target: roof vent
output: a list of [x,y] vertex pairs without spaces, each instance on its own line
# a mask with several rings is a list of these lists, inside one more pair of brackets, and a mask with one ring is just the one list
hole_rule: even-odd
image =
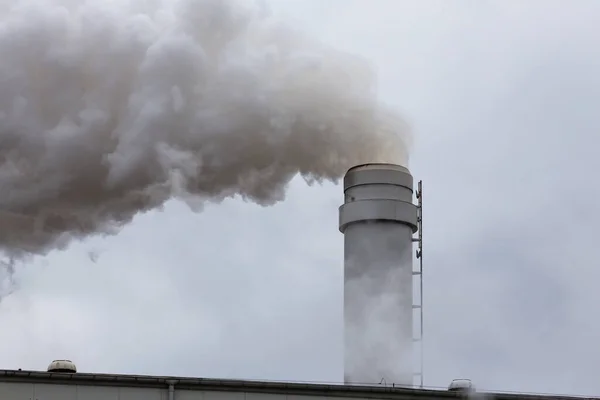
[[48,372],[69,373],[76,373],[77,369],[75,365],[72,361],[68,360],[55,360],[48,366],[47,370]]
[[450,384],[448,388],[448,391],[459,392],[471,392],[475,390],[475,388],[472,383],[470,379],[454,379]]

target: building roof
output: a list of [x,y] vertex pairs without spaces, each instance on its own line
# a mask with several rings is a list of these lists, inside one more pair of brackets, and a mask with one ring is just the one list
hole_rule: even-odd
[[[454,399],[463,397],[460,393],[441,390],[400,387],[389,385],[375,385],[371,386],[361,385],[260,381],[199,378],[132,375],[81,373],[65,373],[13,370],[0,370],[0,382],[53,384],[66,385],[109,386],[148,388],[165,388],[172,384],[176,385],[176,389],[207,391],[250,392],[268,394],[285,394],[290,395],[344,397],[359,397],[377,399],[398,399],[421,400]],[[485,393],[497,400],[566,400],[581,399],[581,397],[512,393]]]

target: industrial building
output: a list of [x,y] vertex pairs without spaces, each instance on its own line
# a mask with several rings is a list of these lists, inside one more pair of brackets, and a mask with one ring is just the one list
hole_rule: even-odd
[[[0,370],[0,399],[5,400],[314,400],[322,399],[349,400],[371,399],[402,400],[437,400],[465,398],[464,393],[444,390],[432,390],[396,387],[389,385],[365,386],[269,382],[172,377],[55,372]],[[560,396],[485,393],[485,400],[574,400],[575,398]]]
[[[79,373],[72,362],[65,360],[54,360],[46,371],[0,370],[0,400],[253,400],[376,399],[435,400],[470,397],[478,394],[468,380],[454,382],[445,390],[423,389],[423,362],[416,369],[413,360],[413,346],[418,343],[422,353],[423,340],[422,274],[422,187],[419,181],[417,193],[418,205],[413,204],[413,177],[405,167],[388,164],[367,164],[350,168],[344,179],[345,202],[339,209],[339,229],[344,235],[344,339],[345,345],[344,384],[332,384],[248,381],[193,378]],[[515,394],[486,393],[484,397],[502,400],[529,399],[533,400],[566,399],[570,397]],[[420,280],[419,300],[416,305],[413,297],[413,283],[415,276]],[[415,242],[417,246],[416,254],[420,261],[418,270],[413,269],[413,253]],[[358,382],[381,382],[380,384],[362,385]],[[415,319],[414,310],[420,311],[420,316]],[[420,384],[414,385],[415,377]]]

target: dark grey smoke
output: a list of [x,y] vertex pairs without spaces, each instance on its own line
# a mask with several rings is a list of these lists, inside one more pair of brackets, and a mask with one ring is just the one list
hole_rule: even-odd
[[309,182],[338,179],[353,164],[372,161],[406,163],[407,135],[397,114],[377,103],[373,75],[364,61],[327,48],[278,23],[247,1],[222,0],[130,1],[109,2],[102,0],[0,0],[0,250],[14,257],[45,253],[86,235],[114,233],[138,213],[158,207],[171,198],[180,198],[194,207],[236,195],[265,206],[283,199],[287,183],[299,173]]

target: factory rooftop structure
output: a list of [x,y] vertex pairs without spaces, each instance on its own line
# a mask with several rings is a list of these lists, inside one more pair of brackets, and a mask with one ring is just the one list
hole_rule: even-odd
[[[43,371],[0,370],[0,399],[21,400],[215,400],[256,400],[369,399],[435,400],[465,398],[465,393],[444,390],[437,390],[377,385],[372,386],[329,384],[273,382],[195,378],[83,373]],[[492,399],[499,400],[570,400],[576,397],[525,394],[485,393],[486,400]]]

